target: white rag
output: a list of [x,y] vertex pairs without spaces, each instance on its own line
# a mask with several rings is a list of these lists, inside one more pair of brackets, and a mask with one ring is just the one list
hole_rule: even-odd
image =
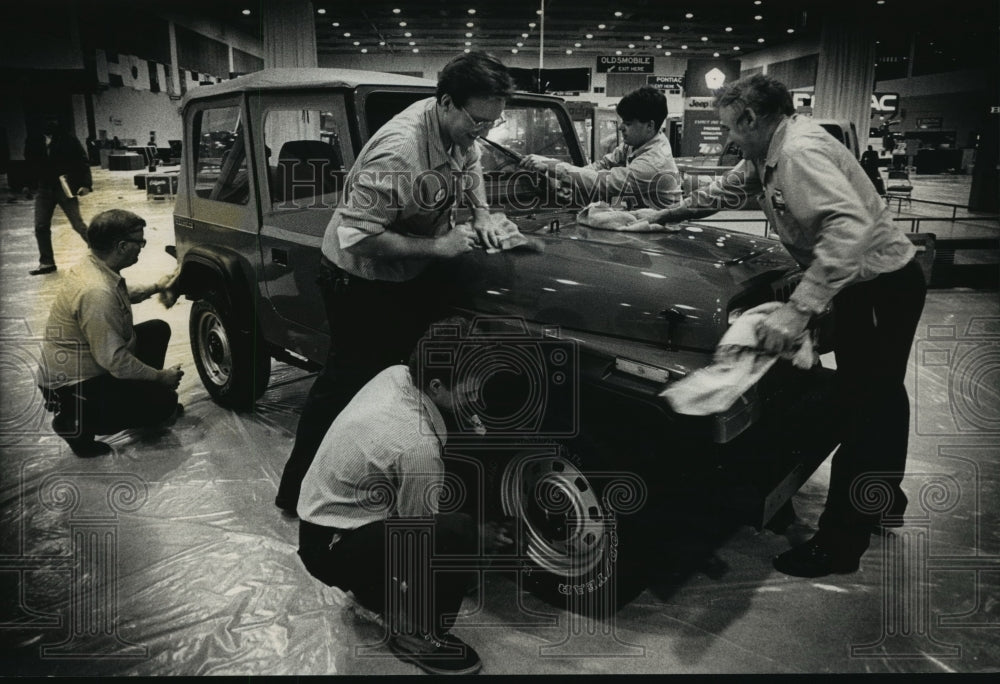
[[809,332],[805,331],[797,338],[795,351],[772,355],[760,349],[756,335],[757,325],[770,314],[782,306],[783,302],[768,302],[745,312],[733,323],[720,340],[710,365],[696,371],[667,387],[660,395],[665,398],[676,413],[688,415],[703,416],[723,412],[730,408],[736,400],[760,380],[779,358],[790,359],[797,368],[810,369],[815,363],[817,358]]
[[627,211],[614,208],[606,202],[601,201],[590,204],[579,212],[577,216],[577,222],[581,225],[604,230],[614,230],[628,232],[674,232],[680,230],[679,226],[670,225],[666,226],[654,223],[649,223],[648,218],[658,211],[654,209],[641,209],[633,211]]

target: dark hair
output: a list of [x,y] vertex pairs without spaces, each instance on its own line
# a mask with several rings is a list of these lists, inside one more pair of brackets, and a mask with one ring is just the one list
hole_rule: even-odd
[[624,96],[616,106],[616,111],[623,121],[634,120],[642,122],[649,121],[653,122],[658,132],[667,116],[668,110],[665,96],[661,91],[651,86],[643,86]]
[[795,111],[791,96],[786,86],[781,82],[769,76],[761,74],[755,74],[748,77],[737,80],[723,87],[716,95],[714,103],[716,108],[720,108],[733,105],[740,101],[745,107],[751,108],[757,115],[766,119],[783,115],[792,115]]
[[108,252],[115,246],[117,242],[125,238],[130,234],[145,227],[146,223],[144,219],[132,212],[120,209],[111,209],[100,213],[92,219],[86,233],[88,243],[93,250],[100,252]]
[[506,67],[496,58],[484,52],[474,51],[457,56],[448,63],[439,74],[436,96],[439,102],[444,93],[450,95],[455,104],[461,108],[471,97],[482,97],[486,98],[499,97],[508,98],[514,90],[514,83]]
[[[447,363],[425,364],[426,343],[431,342],[458,345],[467,344],[471,328],[469,320],[461,316],[452,316],[431,324],[413,350],[408,360],[410,374],[414,384],[419,384],[420,389],[426,389],[432,380],[438,379],[448,388],[452,388],[455,366]],[[459,358],[457,350],[450,355],[453,362]]]

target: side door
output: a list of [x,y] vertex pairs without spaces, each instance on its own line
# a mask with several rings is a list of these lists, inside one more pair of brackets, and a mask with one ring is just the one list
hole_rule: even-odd
[[[177,204],[175,227],[178,250],[182,255],[192,243],[213,245],[234,250],[251,263],[256,259],[257,219],[258,206],[249,175],[246,117],[242,95],[236,94],[228,97],[201,101],[192,104],[186,114],[189,122],[185,129],[183,176]],[[181,219],[185,212],[189,219]]]
[[250,102],[253,117],[261,204],[260,258],[262,287],[285,333],[284,348],[315,361],[323,361],[328,344],[329,333],[323,302],[317,285],[323,236],[328,223],[343,194],[344,178],[355,158],[345,106],[345,90],[317,90],[312,91],[266,92],[251,95]]

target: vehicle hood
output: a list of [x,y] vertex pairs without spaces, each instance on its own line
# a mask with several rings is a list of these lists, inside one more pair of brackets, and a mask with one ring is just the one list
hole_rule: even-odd
[[534,322],[683,349],[712,351],[727,326],[730,308],[769,301],[782,293],[781,283],[798,269],[778,241],[699,224],[682,224],[676,233],[625,233],[578,226],[574,214],[565,213],[516,219],[522,232],[532,240],[535,248],[523,247],[494,254],[477,251],[448,264],[449,277],[459,280],[469,308],[491,315],[518,316]]

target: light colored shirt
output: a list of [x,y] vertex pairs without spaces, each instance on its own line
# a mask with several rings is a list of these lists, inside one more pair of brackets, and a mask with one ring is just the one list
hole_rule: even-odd
[[915,247],[891,218],[890,211],[861,166],[846,147],[808,117],[796,114],[783,120],[776,129],[763,162],[745,159],[707,187],[694,193],[685,200],[685,206],[695,208],[736,209],[755,196],[788,251],[804,270],[803,278],[791,296],[794,303],[815,313],[822,312],[838,292],[852,283],[863,282],[904,267],[916,253]]
[[51,307],[42,348],[40,384],[50,389],[74,384],[108,373],[119,379],[154,381],[158,376],[158,371],[135,357],[136,342],[131,305],[126,280],[89,252],[66,276]]
[[348,272],[367,279],[399,282],[412,279],[425,269],[430,258],[378,259],[352,254],[350,247],[367,238],[388,230],[414,237],[433,238],[441,236],[450,229],[451,210],[464,182],[470,206],[484,208],[487,204],[478,147],[474,145],[465,151],[445,148],[435,98],[427,98],[411,105],[380,128],[362,149],[345,182],[345,195],[327,227],[322,246],[323,255]]
[[557,173],[560,179],[568,179],[576,191],[589,201],[604,201],[614,204],[620,199],[632,198],[637,206],[664,208],[675,204],[683,198],[679,182],[679,174],[669,142],[663,133],[659,132],[638,148],[623,144],[593,163],[585,167],[577,167],[564,162],[557,165]]
[[324,438],[302,482],[297,509],[300,518],[314,524],[343,529],[355,529],[369,523],[393,517],[428,517],[437,513],[439,491],[444,478],[444,466],[441,456],[446,440],[446,428],[439,410],[426,394],[413,385],[408,366],[396,365],[383,370],[363,387],[337,417]]

